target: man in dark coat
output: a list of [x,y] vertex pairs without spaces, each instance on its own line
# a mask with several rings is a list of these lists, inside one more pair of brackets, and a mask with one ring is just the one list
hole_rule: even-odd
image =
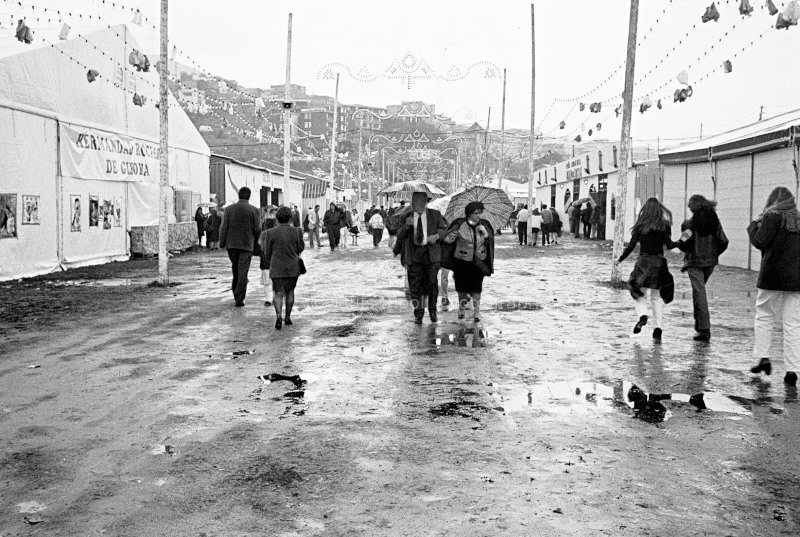
[[589,239],[591,234],[591,219],[593,211],[591,204],[587,202],[585,206],[581,212],[581,221],[583,224],[583,233],[585,239]]
[[227,249],[232,266],[233,279],[232,286],[236,307],[244,306],[248,280],[247,276],[249,271],[252,256],[255,246],[260,234],[260,218],[258,208],[248,203],[252,192],[248,187],[242,187],[239,191],[239,201],[225,209],[220,232],[220,247]]
[[415,192],[412,197],[413,211],[399,231],[398,240],[404,243],[406,264],[408,273],[410,293],[413,305],[416,324],[422,324],[425,308],[422,296],[427,296],[427,304],[431,321],[437,322],[438,277],[442,254],[441,241],[448,232],[443,216],[437,211],[427,209],[428,195],[423,192]]
[[325,226],[329,241],[331,251],[332,251],[339,246],[340,238],[341,221],[340,212],[335,203],[331,202],[330,207],[325,213],[323,219],[323,223]]

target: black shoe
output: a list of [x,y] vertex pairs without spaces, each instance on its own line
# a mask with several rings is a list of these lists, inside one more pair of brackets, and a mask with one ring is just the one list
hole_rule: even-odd
[[657,340],[661,340],[662,336],[662,329],[660,328],[655,328],[653,332],[653,339]]
[[794,372],[790,371],[788,372],[787,372],[784,378],[784,383],[790,386],[796,386],[798,378],[798,375]]
[[282,327],[282,320],[279,316],[276,321],[275,324],[275,328],[276,330],[280,330]]
[[642,315],[637,323],[633,329],[633,334],[637,334],[641,332],[643,326],[647,324],[648,319],[648,315]]
[[463,320],[465,318],[465,314],[464,313],[460,313],[459,312],[458,317],[459,320]]
[[237,302],[236,304],[235,302],[235,307],[244,307],[244,302]]
[[430,321],[433,323],[437,323],[438,321],[437,313],[435,312],[431,312],[429,313]]
[[294,324],[293,323],[291,319],[287,316],[284,321],[284,322],[286,326],[290,326]]
[[702,342],[706,342],[710,341],[710,330],[699,330],[698,336],[697,334],[693,339],[695,341]]
[[267,306],[271,306],[272,304],[272,302],[268,300],[266,301],[265,301],[264,305]]
[[480,323],[480,318],[476,317],[474,319],[474,323]]
[[759,363],[759,364],[751,368],[751,372],[755,374],[763,372],[767,375],[771,375],[771,364],[769,358],[762,358]]
[[423,320],[423,318],[421,317],[415,317],[415,324],[420,325],[422,324]]

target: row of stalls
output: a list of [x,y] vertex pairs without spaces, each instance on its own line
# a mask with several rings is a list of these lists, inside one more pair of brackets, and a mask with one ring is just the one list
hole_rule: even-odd
[[750,245],[746,230],[750,222],[762,213],[768,194],[777,186],[785,186],[797,195],[800,188],[800,174],[797,169],[800,158],[800,109],[725,133],[661,152],[659,158],[663,175],[665,204],[673,210],[676,221],[689,217],[687,205],[690,195],[700,194],[719,203],[716,210],[731,243],[719,261],[723,264],[758,271],[761,254]]

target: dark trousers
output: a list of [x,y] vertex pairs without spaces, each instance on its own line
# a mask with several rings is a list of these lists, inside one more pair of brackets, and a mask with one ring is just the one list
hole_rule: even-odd
[[550,244],[549,236],[551,229],[551,224],[543,223],[542,224],[542,245],[549,244]]
[[233,278],[232,285],[232,289],[236,304],[244,303],[246,295],[248,280],[248,274],[252,257],[252,251],[237,249],[228,249],[227,251],[231,262]]
[[584,238],[589,239],[590,237],[591,231],[591,227],[592,227],[590,223],[584,223]]
[[519,223],[517,224],[519,240],[520,245],[527,244],[527,223]]
[[333,250],[339,245],[340,237],[340,227],[337,223],[337,225],[330,225],[326,226],[330,247],[331,250]]
[[412,262],[407,266],[410,294],[414,308],[414,314],[416,318],[422,318],[424,315],[424,309],[423,296],[428,296],[428,308],[430,313],[435,315],[436,311],[438,295],[438,275],[440,267],[440,263],[424,263]]
[[378,246],[382,239],[384,230],[382,229],[383,228],[379,229],[376,228],[372,230],[373,238],[373,244],[376,248]]
[[708,307],[706,288],[706,284],[714,269],[713,265],[712,267],[688,267],[686,271],[691,283],[695,324],[696,331],[705,330],[710,330],[710,315]]

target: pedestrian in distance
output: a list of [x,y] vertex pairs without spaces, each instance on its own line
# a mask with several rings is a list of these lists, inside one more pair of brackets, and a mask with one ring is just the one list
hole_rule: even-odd
[[[267,231],[263,236],[263,241],[261,245],[262,261],[270,272],[273,288],[274,297],[273,302],[276,315],[275,328],[279,331],[284,323],[289,327],[293,324],[291,315],[295,300],[294,293],[301,271],[302,261],[299,254],[304,250],[304,243],[301,230],[291,225],[292,211],[287,207],[280,207],[277,212],[277,226]],[[284,301],[286,307],[284,318],[283,311]]]
[[691,218],[682,223],[681,228],[682,234],[676,245],[685,255],[684,267],[680,270],[687,273],[692,287],[694,326],[697,333],[693,339],[697,341],[706,342],[710,340],[711,334],[710,316],[707,297],[706,285],[716,266],[719,262],[719,257],[727,249],[729,242],[725,234],[715,209],[717,204],[697,194],[690,197],[688,207],[692,214]]
[[541,213],[542,219],[542,246],[549,245],[550,243],[550,234],[552,221],[552,213],[548,210],[547,205],[542,205]]
[[341,225],[339,211],[335,203],[331,202],[329,208],[325,213],[323,220],[327,233],[331,251],[333,251],[339,246]]
[[398,209],[398,204],[394,204],[387,210],[387,217],[384,223],[386,230],[388,234],[388,243],[389,248],[393,248],[397,233],[398,227],[393,224],[397,221],[394,217]]
[[351,220],[352,224],[349,230],[352,240],[352,245],[357,247],[358,243],[358,237],[360,233],[361,221],[361,217],[358,213],[357,209],[352,209]]
[[589,239],[593,240],[597,240],[599,237],[599,223],[601,212],[600,207],[595,207],[592,212],[590,218],[590,226],[591,230]]
[[308,216],[309,238],[309,245],[312,249],[315,244],[315,238],[318,250],[321,246],[320,241],[320,231],[322,224],[322,219],[320,213],[320,206],[316,204],[312,212],[310,209]]
[[412,213],[398,232],[398,240],[403,242],[405,249],[405,260],[408,272],[410,294],[414,308],[415,324],[422,324],[426,304],[428,309],[431,322],[437,322],[438,276],[442,258],[441,240],[448,233],[443,216],[437,211],[427,209],[428,195],[424,192],[415,192],[412,196]]
[[344,207],[339,207],[340,227],[340,238],[339,243],[341,247],[346,249],[347,245],[347,241],[346,239],[349,232],[350,227],[352,227],[352,222],[351,213]]
[[[239,201],[225,209],[219,236],[220,246],[227,249],[233,274],[232,289],[236,307],[243,307],[247,289],[249,269],[253,253],[256,248],[261,229],[259,210],[248,202],[252,192],[247,186],[239,189]],[[291,219],[291,211],[287,209]]]
[[583,233],[584,239],[589,239],[591,234],[591,221],[593,210],[591,204],[587,202],[581,211],[581,221],[583,225]]
[[643,326],[647,324],[649,315],[648,301],[652,310],[655,326],[653,333],[653,339],[661,341],[664,305],[670,303],[674,296],[674,281],[668,269],[667,261],[664,255],[664,248],[673,249],[676,245],[671,239],[672,213],[655,198],[649,198],[644,205],[633,228],[629,244],[615,264],[621,263],[632,253],[638,243],[640,246],[639,256],[629,279],[630,294],[634,299],[639,319],[634,328],[632,333],[639,334]]
[[265,306],[269,306],[272,305],[274,299],[272,289],[272,283],[270,277],[269,265],[263,253],[263,245],[265,240],[266,232],[276,226],[277,219],[266,218],[266,214],[262,221],[262,230],[259,239],[260,255],[259,255],[261,274],[260,283],[263,289],[265,297]]
[[494,250],[494,231],[488,221],[481,219],[485,208],[482,202],[478,201],[468,203],[465,209],[465,217],[457,219],[449,226],[447,234],[443,240],[448,244],[456,244],[452,256],[452,269],[459,301],[458,319],[464,319],[467,306],[471,300],[473,307],[475,324],[480,322],[480,307],[483,281],[486,276],[490,276],[493,272]]
[[211,207],[208,215],[206,218],[206,233],[207,247],[211,249],[215,249],[219,248],[219,236],[222,223],[222,210],[216,207]]
[[[198,235],[198,246],[202,248],[202,240],[205,233],[205,225],[206,217],[203,212],[201,207],[198,206],[194,216],[194,221],[195,219]],[[206,247],[208,247],[208,240],[206,243]]]
[[605,209],[604,207],[594,211],[599,213],[598,219],[597,238],[599,240],[606,240],[606,216]]
[[552,221],[550,225],[550,239],[554,244],[558,244],[558,239],[561,235],[561,230],[562,224],[559,213],[555,207],[551,207],[549,210],[552,216]]
[[530,215],[528,209],[527,205],[524,205],[517,214],[516,219],[516,226],[518,233],[519,242],[520,246],[528,245],[528,238],[527,234],[528,228],[528,220]]
[[577,222],[579,222],[579,218],[580,210],[576,208],[575,204],[570,204],[570,205],[567,211],[569,223],[569,232],[574,234],[576,229]]
[[788,188],[780,186],[775,188],[768,197],[764,211],[747,229],[751,244],[761,251],[762,256],[757,285],[758,290],[756,300],[754,357],[761,360],[750,372],[770,375],[772,369],[771,358],[776,354],[771,346],[774,327],[779,318],[783,318],[783,354],[786,371],[784,379],[785,384],[795,387],[800,369],[800,217],[794,196]]
[[[530,220],[531,232],[533,240],[532,245],[533,247],[537,246],[538,235],[542,227],[542,215],[538,209],[534,209],[530,216]],[[544,242],[544,238],[542,238],[542,242]]]
[[378,248],[382,238],[385,226],[383,218],[380,211],[375,211],[372,215],[369,222],[369,226],[372,231],[373,241],[373,247]]
[[291,209],[292,216],[291,218],[291,222],[294,227],[300,228],[301,226],[301,218],[300,213],[296,206],[292,204]]

